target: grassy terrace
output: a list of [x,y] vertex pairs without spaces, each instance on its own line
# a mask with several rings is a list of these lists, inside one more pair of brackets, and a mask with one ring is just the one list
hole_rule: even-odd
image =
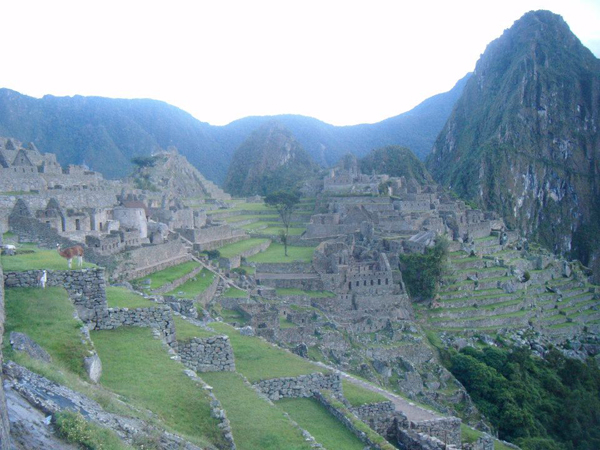
[[113,308],[143,308],[160,306],[158,304],[122,287],[110,286],[106,288],[106,294],[108,307]]
[[339,421],[335,418],[319,403],[314,399],[305,398],[291,399],[281,399],[275,404],[290,415],[302,428],[307,430],[316,440],[329,450],[363,450],[364,444],[354,435]]
[[[134,280],[135,283],[141,285],[145,288],[147,287],[152,290],[160,288],[166,284],[171,283],[186,275],[201,265],[195,261],[189,261],[184,263],[174,266],[165,269],[154,273],[146,277]],[[150,285],[145,285],[144,281],[150,279]]]
[[215,275],[210,270],[204,269],[194,277],[178,287],[171,291],[166,293],[165,295],[170,295],[183,298],[194,298],[207,289],[211,285],[214,280]]
[[342,381],[342,387],[344,395],[352,406],[360,406],[365,404],[382,402],[387,401],[387,398],[377,392],[371,391],[344,379]]
[[7,355],[12,351],[8,343],[8,334],[12,331],[17,331],[25,333],[45,349],[51,356],[55,364],[76,374],[82,378],[86,378],[83,366],[83,358],[88,355],[86,346],[82,342],[80,330],[81,323],[73,319],[74,308],[65,289],[56,287],[49,287],[45,289],[37,288],[19,288],[7,289],[5,293],[6,322],[5,327],[6,336],[5,340]]
[[153,338],[150,328],[121,327],[114,330],[92,331],[91,335],[103,364],[102,385],[123,396],[125,400],[142,408],[150,409],[163,422],[171,429],[200,445],[206,445],[207,440],[216,444],[223,441],[217,426],[218,422],[210,416],[209,398],[200,387],[183,373],[184,366],[172,360],[162,347],[161,341]]
[[276,243],[271,243],[267,250],[251,257],[247,258],[248,261],[258,263],[281,263],[297,261],[304,262],[311,262],[314,251],[316,247],[306,247],[288,246],[288,256],[286,257],[284,253],[284,245]]
[[[255,230],[254,232],[258,234],[277,236],[286,229],[282,226],[269,226],[269,227],[262,229]],[[289,227],[289,236],[298,236],[305,232],[306,228],[297,227]]]
[[246,297],[249,295],[247,293],[239,289],[234,287],[229,287],[222,295],[223,297],[232,298],[241,298]]
[[207,214],[211,214],[228,212],[247,211],[276,211],[270,207],[263,203],[253,203],[239,202],[235,202],[233,207],[228,209],[219,209],[208,211],[207,210]]
[[276,291],[277,295],[284,296],[307,296],[313,298],[320,298],[335,297],[334,293],[327,291],[305,291],[300,289],[294,288],[277,288]]
[[195,337],[202,338],[210,337],[215,335],[215,333],[195,325],[191,323],[179,316],[173,315],[176,332],[176,336],[178,341],[188,341]]
[[[35,244],[25,244],[17,245],[17,254],[13,256],[2,255],[1,260],[4,272],[15,271],[21,271],[41,269],[54,270],[69,270],[67,260],[60,256],[56,250],[46,250],[38,248]],[[74,258],[72,262],[72,270],[79,269],[77,262]],[[84,261],[83,268],[89,268],[96,266]]]
[[225,258],[229,258],[240,255],[241,253],[250,249],[258,245],[268,241],[267,239],[261,239],[251,238],[223,246],[219,250],[221,257]]
[[264,400],[260,398],[252,388],[244,383],[243,379],[236,373],[226,372],[202,373],[202,378],[213,388],[213,392],[222,404],[231,423],[233,435],[237,447],[241,450],[274,450],[287,449],[292,450],[311,449],[310,444],[305,441],[300,431],[292,425],[289,419],[285,417],[280,409],[272,406]]
[[298,356],[267,343],[256,337],[243,336],[232,327],[224,323],[215,322],[210,324],[211,328],[218,332],[229,336],[234,353],[237,371],[244,375],[253,383],[265,379],[284,377],[291,377],[318,372],[326,372],[326,370],[319,367]]

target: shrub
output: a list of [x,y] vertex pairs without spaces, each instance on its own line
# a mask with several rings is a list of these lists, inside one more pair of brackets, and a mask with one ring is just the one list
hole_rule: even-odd
[[124,445],[117,436],[109,430],[89,422],[79,413],[75,413],[70,411],[64,411],[56,414],[54,418],[56,428],[59,435],[70,443],[77,444],[86,449],[93,450],[123,450],[131,447]]

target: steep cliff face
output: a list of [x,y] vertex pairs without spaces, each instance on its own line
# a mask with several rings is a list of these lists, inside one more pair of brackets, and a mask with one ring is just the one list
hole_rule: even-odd
[[234,195],[264,195],[280,189],[292,189],[302,180],[318,172],[318,167],[294,137],[291,132],[275,121],[271,121],[263,125],[257,130],[236,150],[231,163],[225,183],[225,190]]
[[599,161],[600,143],[598,136],[600,107],[600,61],[578,40],[561,17],[547,11],[528,12],[499,38],[488,45],[454,110],[439,136],[427,161],[428,168],[434,178],[463,196],[501,213],[508,224],[536,238],[556,251],[568,253],[599,269],[600,229]]

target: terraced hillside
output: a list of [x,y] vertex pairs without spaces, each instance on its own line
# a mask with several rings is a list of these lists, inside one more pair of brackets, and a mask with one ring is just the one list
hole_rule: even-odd
[[469,336],[479,333],[495,335],[517,330],[530,328],[557,344],[589,332],[598,333],[600,326],[599,287],[589,283],[586,276],[577,264],[558,260],[538,248],[524,249],[516,243],[506,246],[500,246],[497,235],[476,240],[467,251],[461,250],[450,253],[448,268],[438,295],[431,308],[421,308],[420,313],[425,326],[436,331]]

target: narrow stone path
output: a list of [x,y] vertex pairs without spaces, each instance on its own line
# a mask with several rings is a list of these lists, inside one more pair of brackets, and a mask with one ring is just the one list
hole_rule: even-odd
[[339,374],[345,380],[376,393],[380,394],[385,397],[394,404],[396,410],[401,412],[406,415],[410,422],[419,422],[438,419],[442,417],[442,416],[421,407],[395,394],[353,376],[321,362],[315,362],[320,366]]

